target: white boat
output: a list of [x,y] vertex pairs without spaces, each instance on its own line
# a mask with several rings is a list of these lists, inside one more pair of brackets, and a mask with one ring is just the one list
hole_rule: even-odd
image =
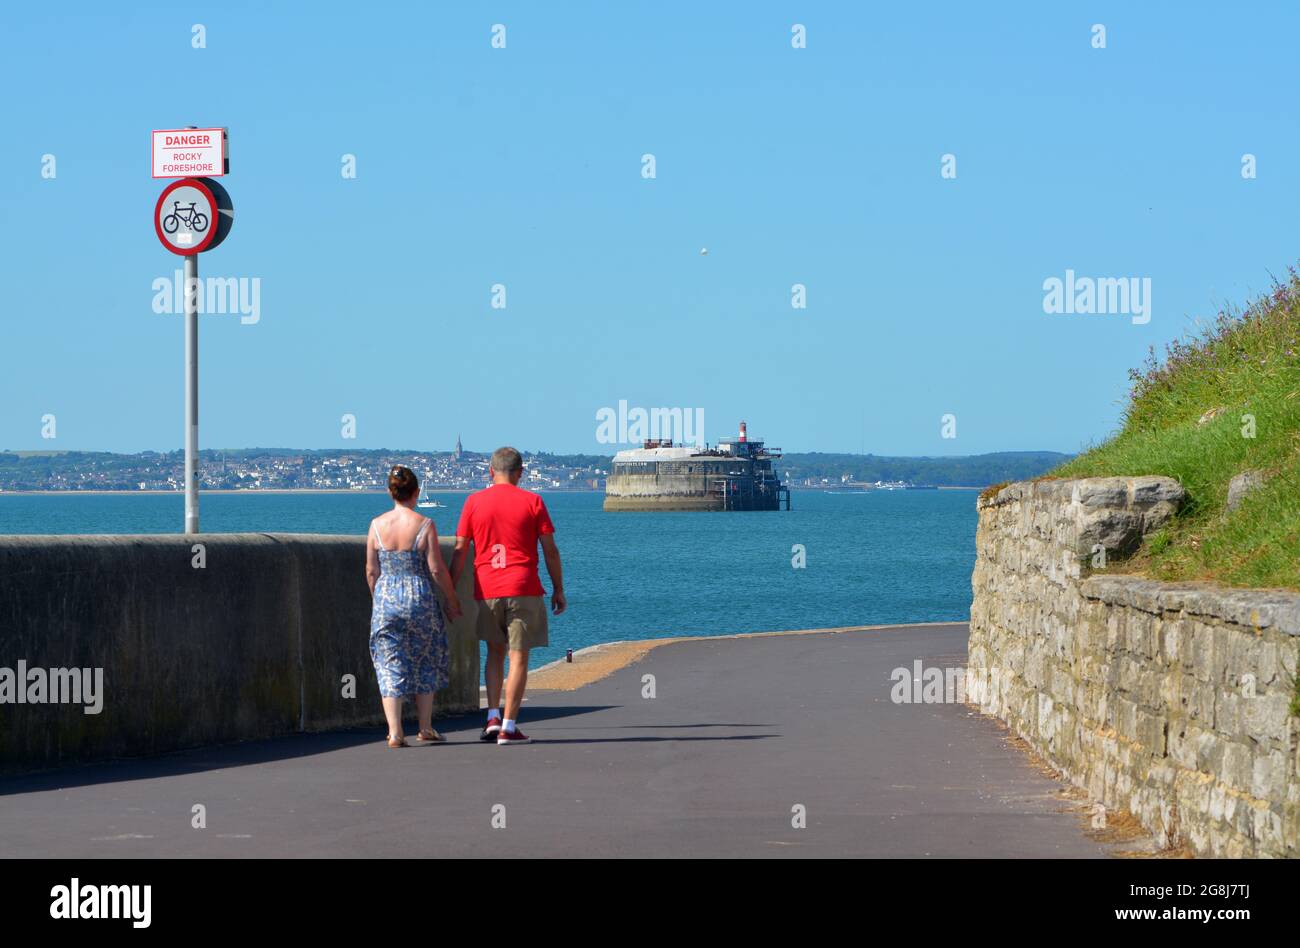
[[[422,508],[442,508],[446,506],[438,501],[431,497],[426,486],[424,489],[417,503],[417,507]],[[426,485],[429,478],[429,476],[426,471]]]
[[897,480],[895,481],[876,481],[873,487],[878,490],[906,490],[912,485],[906,481]]

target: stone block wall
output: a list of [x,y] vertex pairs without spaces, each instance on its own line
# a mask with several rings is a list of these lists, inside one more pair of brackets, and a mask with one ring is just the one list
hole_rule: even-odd
[[1291,714],[1300,641],[1300,593],[1228,589],[1205,584],[1170,584],[1112,572],[1118,562],[1175,513],[1185,496],[1180,484],[1164,477],[1053,480],[1013,484],[980,499],[969,647],[968,700],[1002,720],[1071,781],[1110,809],[1130,812],[1164,844],[1215,857],[1300,855],[1300,722]]

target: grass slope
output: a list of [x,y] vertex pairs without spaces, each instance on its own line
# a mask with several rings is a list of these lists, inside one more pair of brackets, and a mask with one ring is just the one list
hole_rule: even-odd
[[[1189,501],[1171,525],[1150,538],[1129,566],[1159,579],[1208,579],[1233,586],[1300,588],[1300,399],[1300,278],[1292,267],[1289,280],[1240,312],[1221,312],[1210,327],[1169,345],[1162,360],[1152,351],[1143,369],[1130,371],[1133,386],[1120,433],[1051,472],[1056,477],[1162,474],[1175,477],[1188,489]],[[1230,514],[1224,512],[1230,478],[1249,469],[1261,470],[1268,480]],[[1206,412],[1220,412],[1204,422]]]

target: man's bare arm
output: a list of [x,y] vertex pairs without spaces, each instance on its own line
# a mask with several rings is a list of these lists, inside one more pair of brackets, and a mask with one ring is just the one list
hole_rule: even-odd
[[457,586],[467,558],[470,544],[470,538],[458,536],[455,539],[455,546],[450,569],[452,586]]
[[561,614],[567,608],[567,601],[563,588],[562,569],[560,555],[553,534],[542,534],[540,538],[547,570],[552,583],[552,609],[555,615]]

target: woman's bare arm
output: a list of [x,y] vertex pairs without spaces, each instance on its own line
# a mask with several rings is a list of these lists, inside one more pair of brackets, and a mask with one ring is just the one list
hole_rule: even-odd
[[428,545],[426,556],[432,578],[444,594],[449,619],[453,621],[461,616],[462,610],[459,599],[441,554],[436,528],[431,521],[425,538]]
[[366,578],[373,598],[376,583],[380,575],[380,565],[374,538],[375,526],[373,522],[367,532],[367,547]]

